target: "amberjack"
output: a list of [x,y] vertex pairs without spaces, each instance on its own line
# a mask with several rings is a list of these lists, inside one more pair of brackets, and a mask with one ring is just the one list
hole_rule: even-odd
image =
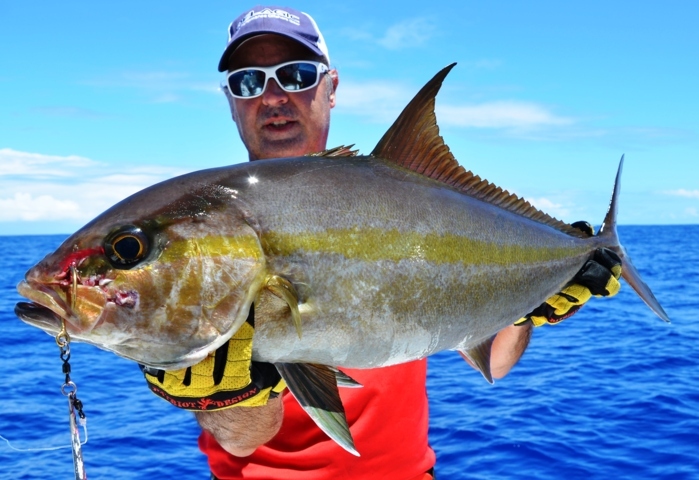
[[670,320],[646,284],[642,281],[618,240],[616,224],[622,157],[608,213],[597,235],[591,236],[540,211],[521,198],[498,187],[460,166],[440,136],[434,110],[436,96],[453,63],[430,80],[407,106],[369,155],[358,155],[347,146],[309,156],[258,161],[191,173],[159,183],[128,197],[87,224],[27,272],[17,291],[32,302],[19,302],[14,311],[24,321],[54,335],[64,326],[71,339],[95,345],[152,368],[177,369],[196,364],[227,341],[255,308],[253,360],[275,364],[294,395],[322,429],[347,450],[357,455],[336,385],[358,386],[336,368],[374,368],[420,359],[443,350],[459,350],[492,382],[488,358],[493,336],[564,288],[599,247],[613,249],[623,260],[622,276],[660,318]]

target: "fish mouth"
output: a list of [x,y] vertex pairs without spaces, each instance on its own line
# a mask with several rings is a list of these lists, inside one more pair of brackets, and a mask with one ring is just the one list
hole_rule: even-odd
[[15,306],[14,313],[24,322],[41,329],[48,333],[57,334],[61,331],[61,326],[63,321],[62,317],[52,310],[40,304],[32,302],[18,302]]
[[61,330],[64,320],[68,318],[68,307],[59,292],[51,288],[33,282],[21,281],[17,286],[18,293],[32,302],[18,302],[15,307],[15,314],[24,322],[41,329],[49,333],[56,334]]
[[19,314],[16,306],[15,311],[20,318],[25,321],[39,319],[37,312],[41,309],[52,313],[49,315],[43,315],[40,322],[43,326],[45,320],[49,318],[55,319],[53,322],[60,325],[62,319],[68,319],[68,307],[65,300],[58,291],[41,284],[37,284],[33,282],[21,281],[17,286],[18,293],[31,301],[31,303],[21,302],[16,305],[33,306],[32,308],[19,310],[23,313],[32,312],[32,314],[27,316],[27,319]]
[[122,308],[133,309],[138,307],[139,295],[136,290],[125,290],[110,287],[113,279],[98,275],[83,278],[76,276],[73,284],[63,276],[49,283],[29,278],[20,282],[17,286],[18,293],[32,302],[24,302],[18,303],[15,311],[18,317],[24,321],[45,330],[49,327],[54,326],[49,330],[54,331],[62,325],[64,321],[72,327],[73,333],[80,331],[84,333],[97,327],[102,318],[101,311],[110,304]]
[[102,286],[95,286],[90,282],[85,286],[82,281],[77,280],[74,289],[70,292],[65,291],[66,287],[60,283],[47,284],[29,279],[20,282],[17,286],[17,292],[31,302],[19,302],[15,308],[15,313],[22,321],[51,333],[59,331],[65,324],[70,330],[70,334],[84,333],[94,329],[99,323],[103,309],[110,300],[115,304],[128,306],[133,303],[128,293],[115,292],[116,298],[109,298],[107,293]]

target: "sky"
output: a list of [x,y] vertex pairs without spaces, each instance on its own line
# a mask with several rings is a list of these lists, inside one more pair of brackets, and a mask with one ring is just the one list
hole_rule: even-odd
[[[619,160],[625,154],[618,223],[638,225],[699,224],[699,29],[699,2],[589,1],[480,2],[468,0],[436,2],[355,0],[351,2],[298,1],[290,5],[312,15],[322,31],[340,78],[328,145],[354,144],[367,155],[413,95],[441,68],[456,61],[437,98],[437,118],[443,138],[463,167],[525,198],[544,211],[567,222],[587,220],[598,226],[606,212]],[[29,2],[0,2],[0,235],[71,233],[114,203],[149,185],[186,172],[248,161],[219,86],[223,76],[216,69],[227,40],[227,26],[236,16],[256,5],[230,1],[106,2],[36,0]]]

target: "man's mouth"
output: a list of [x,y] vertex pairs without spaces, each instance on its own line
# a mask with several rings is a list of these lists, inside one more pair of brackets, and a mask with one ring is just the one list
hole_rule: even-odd
[[270,131],[281,132],[287,131],[295,126],[298,122],[291,120],[275,120],[267,122],[264,126],[264,128]]

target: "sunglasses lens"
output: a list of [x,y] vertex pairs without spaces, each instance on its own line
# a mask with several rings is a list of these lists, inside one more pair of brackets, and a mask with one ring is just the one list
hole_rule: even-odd
[[241,98],[252,98],[262,94],[266,84],[266,71],[270,73],[284,90],[291,92],[309,89],[317,85],[319,78],[318,72],[319,68],[316,64],[309,62],[294,62],[283,65],[272,72],[273,67],[263,68],[253,68],[237,70],[230,74],[227,79],[229,91],[233,96]]
[[294,91],[306,89],[313,87],[317,83],[318,75],[316,65],[309,63],[299,62],[283,66],[276,70],[276,77],[280,83],[281,87],[288,91]]
[[228,78],[228,86],[232,94],[239,97],[253,97],[261,94],[264,88],[265,82],[265,74],[263,71],[254,69],[250,69],[246,70],[241,70],[232,74]]

